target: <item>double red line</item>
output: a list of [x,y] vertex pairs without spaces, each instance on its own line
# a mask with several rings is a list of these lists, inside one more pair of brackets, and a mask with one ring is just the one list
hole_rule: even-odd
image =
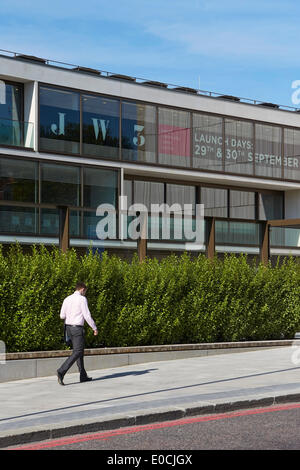
[[300,408],[300,404],[288,404],[290,405],[272,406],[263,408],[251,409],[226,413],[222,413],[191,418],[186,418],[160,423],[154,423],[150,425],[143,425],[119,429],[111,431],[107,431],[67,438],[62,438],[54,440],[48,440],[41,443],[32,444],[11,448],[8,450],[40,450],[54,447],[71,445],[77,443],[98,440],[106,440],[118,436],[159,429],[196,423],[236,418],[238,417],[287,410]]

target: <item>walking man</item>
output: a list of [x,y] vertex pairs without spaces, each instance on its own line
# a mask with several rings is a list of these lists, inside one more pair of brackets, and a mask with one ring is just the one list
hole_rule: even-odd
[[90,313],[87,300],[85,296],[87,288],[85,284],[81,282],[78,282],[74,293],[65,298],[62,305],[60,313],[60,318],[65,320],[66,331],[68,336],[71,340],[73,349],[72,353],[57,371],[58,381],[60,385],[64,385],[63,378],[66,373],[74,363],[76,360],[80,375],[80,382],[86,382],[92,380],[92,378],[88,377],[84,367],[84,322],[85,320],[94,331],[94,335],[99,334],[95,323]]

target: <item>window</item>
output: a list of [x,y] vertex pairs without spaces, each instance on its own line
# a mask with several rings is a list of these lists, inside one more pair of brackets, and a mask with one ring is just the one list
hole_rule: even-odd
[[17,160],[4,158],[0,158],[0,200],[26,202],[38,202],[38,172],[37,163],[31,161]]
[[145,105],[141,104],[124,102],[122,105],[122,159],[126,160],[144,162],[142,161],[155,163],[156,159],[156,110],[154,106]]
[[76,92],[46,87],[40,87],[40,149],[57,152],[76,153],[77,155],[80,151],[80,95]]
[[196,168],[206,169],[216,171],[222,171],[223,167],[222,160],[223,149],[222,124],[222,118],[201,114],[193,114],[193,167]]
[[14,84],[1,80],[0,81],[0,119],[7,120],[22,121],[22,112],[23,90],[23,84]]
[[23,114],[23,84],[12,84],[6,81],[0,80],[0,144],[4,145],[23,146],[24,142]]
[[149,212],[151,209],[151,204],[164,204],[164,183],[144,181],[134,181],[134,203],[144,204],[147,208]]
[[82,109],[83,131],[83,146],[82,148],[83,154],[115,159],[119,159],[119,123],[120,103],[118,100],[114,100],[103,97],[90,95],[82,95]]
[[256,136],[255,147],[255,174],[259,176],[264,176],[276,178],[282,178],[282,162],[281,139],[281,128],[273,126],[269,126],[258,124],[256,124],[255,129]]
[[[94,210],[87,210],[83,212],[83,231],[84,237],[91,239],[98,239],[98,235],[96,231],[97,225],[105,216],[105,215],[98,216],[95,209],[102,204],[111,204],[116,211],[118,208],[118,204],[117,200],[118,194],[118,172],[113,170],[106,170],[90,168],[84,168],[84,206],[87,208],[94,208]],[[117,232],[117,217],[114,220],[113,228],[109,223],[107,229],[108,230],[112,229],[112,233],[110,233],[110,238],[116,236]]]
[[[55,236],[59,236],[59,213],[58,209],[48,209],[44,208],[40,209],[41,231],[43,235]],[[69,229],[71,237],[79,237],[81,230],[81,215],[80,211],[70,211],[69,220]]]
[[289,179],[296,180],[300,181],[300,131],[295,129],[284,129],[284,178]]
[[267,193],[259,193],[259,220],[276,220],[283,219],[283,215],[284,199],[282,193],[278,192],[277,194]]
[[253,139],[254,127],[252,123],[248,122],[229,119],[225,119],[225,171],[233,173],[244,174],[253,174],[253,148],[254,150]]
[[204,204],[204,212],[205,216],[228,217],[228,208],[227,204],[228,196],[227,198],[228,193],[228,189],[220,189],[201,187],[201,204]]
[[87,208],[97,208],[101,204],[106,203],[111,204],[117,209],[118,178],[118,172],[113,170],[108,170],[93,168],[84,168],[83,179],[84,177],[84,188],[83,192],[84,196],[84,200],[83,205]]
[[163,108],[159,108],[158,139],[159,164],[177,166],[190,167],[190,115],[188,112],[180,111],[173,109]]
[[1,232],[12,233],[28,233],[32,234],[37,232],[38,222],[38,210],[33,207],[28,207],[6,206],[0,205],[0,222]]
[[41,203],[63,204],[73,206],[80,206],[80,170],[79,168],[66,165],[46,164],[41,164]]
[[238,191],[234,190],[230,190],[230,210],[229,214],[230,218],[255,219],[255,192]]
[[192,205],[192,212],[195,216],[196,193],[196,190],[194,186],[190,186],[173,184],[166,184],[166,202],[170,207],[174,204],[179,204],[184,211],[184,205]]

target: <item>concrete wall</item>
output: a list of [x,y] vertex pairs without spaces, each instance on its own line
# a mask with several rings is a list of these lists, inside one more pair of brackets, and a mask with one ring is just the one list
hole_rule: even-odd
[[[201,357],[212,355],[230,353],[237,353],[257,350],[263,348],[286,347],[294,344],[294,340],[276,340],[272,341],[261,341],[229,343],[220,343],[181,345],[152,346],[121,348],[110,348],[99,350],[87,350],[85,356],[85,366],[87,371],[116,368],[129,365],[181,359],[191,357]],[[59,351],[53,352],[24,353],[13,353],[7,354],[7,360],[0,364],[0,383],[9,381],[26,379],[56,375],[56,371],[65,360],[67,356],[71,354],[71,351]],[[75,363],[68,373],[79,372]]]

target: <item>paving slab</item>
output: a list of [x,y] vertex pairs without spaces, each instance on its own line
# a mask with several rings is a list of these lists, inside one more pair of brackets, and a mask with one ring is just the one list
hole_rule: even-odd
[[78,373],[69,373],[64,377],[65,386],[59,385],[54,370],[51,376],[0,383],[0,449],[11,445],[80,433],[173,419],[200,414],[271,405],[276,403],[300,400],[300,346],[292,346],[212,356],[194,357],[175,360],[142,363],[113,368],[94,370],[89,373],[93,378],[92,382],[80,383]]

